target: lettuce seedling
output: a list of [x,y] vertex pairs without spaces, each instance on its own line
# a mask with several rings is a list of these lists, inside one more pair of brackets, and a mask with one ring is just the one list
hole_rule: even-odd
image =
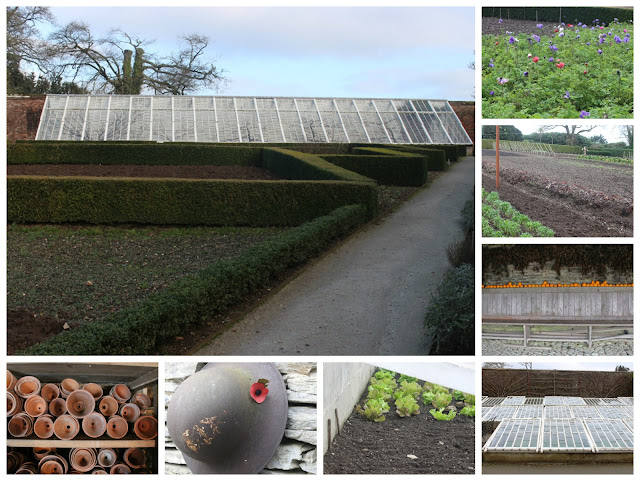
[[364,409],[359,405],[356,406],[356,410],[363,415],[368,419],[375,422],[382,422],[386,420],[384,414],[389,412],[389,406],[384,400],[380,399],[370,399],[364,404]]
[[421,386],[416,382],[407,382],[406,380],[402,382],[400,388],[394,392],[394,398],[398,399],[407,395],[411,395],[415,400],[417,400],[422,390]]
[[433,403],[433,404],[437,409],[441,410],[448,406],[451,402],[452,398],[451,394],[437,393],[434,398]]
[[435,419],[442,421],[449,421],[453,419],[456,415],[456,411],[450,411],[448,414],[444,414],[444,413],[442,409],[438,410],[434,409],[432,409],[429,411]]
[[397,399],[395,404],[397,409],[396,410],[397,414],[402,417],[409,417],[414,414],[419,414],[419,406],[414,397],[410,395],[407,395],[398,399]]
[[383,384],[377,384],[368,386],[368,391],[367,398],[372,399],[381,399],[385,401],[389,400],[391,398],[391,394],[389,392],[388,387]]
[[457,400],[459,401],[464,399],[465,397],[465,393],[462,393],[464,392],[458,390],[454,390],[453,393],[453,397]]
[[370,391],[373,386],[382,386],[376,389],[382,389],[390,395],[392,395],[394,391],[397,387],[397,384],[395,380],[391,378],[383,378],[379,380],[374,378],[370,378],[370,384],[368,388]]
[[398,381],[400,384],[404,381],[411,382],[417,382],[418,380],[417,378],[401,374],[398,380]]
[[436,395],[437,394],[432,391],[427,391],[429,392],[423,392],[422,396],[425,407],[429,404],[433,403],[434,399]]
[[394,379],[396,374],[395,372],[383,369],[379,369],[374,375],[374,377],[378,380],[380,380],[386,378]]
[[465,406],[459,413],[470,417],[475,417],[475,406]]
[[465,394],[464,400],[465,402],[466,403],[470,405],[475,405],[475,395]]

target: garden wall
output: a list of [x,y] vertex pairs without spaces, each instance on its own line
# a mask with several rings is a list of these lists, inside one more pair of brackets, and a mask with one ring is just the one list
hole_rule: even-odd
[[[275,363],[285,382],[289,406],[287,424],[283,439],[274,456],[260,474],[317,474],[317,368],[315,363],[293,362]],[[181,453],[172,441],[166,426],[166,410],[176,389],[186,378],[195,373],[198,363],[194,362],[183,363],[165,363],[165,474],[191,474]]]
[[[324,432],[323,447],[323,454],[327,451],[329,445],[350,415],[376,369],[373,365],[364,363],[349,363],[329,362],[323,364],[323,425]],[[336,417],[337,416],[339,425],[336,427]],[[329,422],[331,426],[330,435],[328,427]]]
[[24,140],[35,140],[41,114],[44,106],[46,96],[7,96],[7,141]]
[[467,134],[475,145],[475,101],[448,101],[451,107],[462,124]]
[[632,273],[623,274],[615,272],[609,268],[604,276],[596,276],[595,272],[590,275],[584,274],[581,267],[562,267],[559,274],[554,268],[554,262],[550,261],[542,265],[536,263],[532,263],[523,270],[517,269],[512,265],[507,265],[508,273],[488,271],[483,270],[483,285],[501,285],[510,282],[515,285],[519,283],[540,285],[545,281],[548,283],[558,283],[565,284],[590,282],[596,280],[601,282],[605,281],[610,284],[615,284],[620,283],[624,284],[633,282],[633,277]]

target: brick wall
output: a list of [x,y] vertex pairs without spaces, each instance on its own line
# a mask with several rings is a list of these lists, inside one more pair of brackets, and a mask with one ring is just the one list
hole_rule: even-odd
[[7,141],[24,140],[35,140],[40,117],[44,106],[45,96],[31,96],[27,97],[19,96],[9,96],[7,99]]
[[468,135],[475,144],[475,103],[472,101],[449,101],[450,105],[460,120]]

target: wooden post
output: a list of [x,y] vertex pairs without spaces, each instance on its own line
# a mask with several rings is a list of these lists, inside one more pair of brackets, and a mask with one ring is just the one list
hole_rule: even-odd
[[499,190],[499,125],[496,125],[496,190]]

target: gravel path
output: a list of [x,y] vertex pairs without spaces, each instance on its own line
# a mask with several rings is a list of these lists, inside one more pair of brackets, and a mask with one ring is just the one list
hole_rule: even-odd
[[525,348],[521,342],[504,341],[496,340],[482,340],[482,355],[487,356],[519,356],[523,355],[536,356],[620,356],[633,355],[633,341],[599,341],[593,342],[590,349],[586,343],[564,342],[529,342],[529,347]]
[[371,225],[309,268],[243,319],[195,354],[202,355],[421,355],[428,353],[430,342],[423,326],[423,320],[431,293],[449,267],[445,252],[448,245],[462,234],[462,221],[460,213],[465,201],[470,198],[474,182],[474,157],[467,157],[452,165],[449,170],[378,225]]

